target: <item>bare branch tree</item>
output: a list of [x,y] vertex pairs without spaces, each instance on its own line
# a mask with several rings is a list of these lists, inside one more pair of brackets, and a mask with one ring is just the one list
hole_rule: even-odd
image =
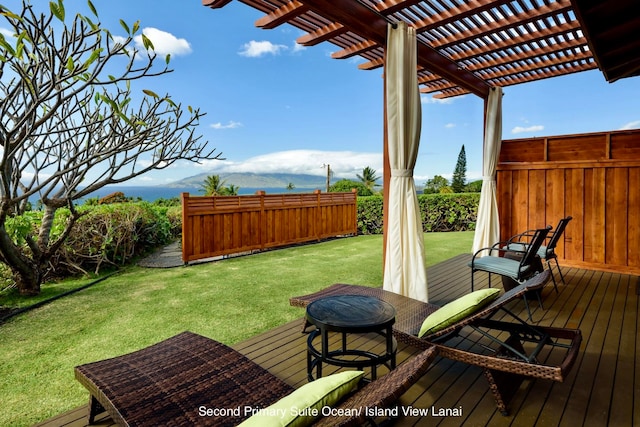
[[[78,14],[70,21],[66,16],[63,0],[51,1],[49,13],[37,13],[27,0],[23,0],[22,9],[19,14],[0,6],[4,26],[12,29],[14,37],[0,37],[0,260],[10,266],[20,291],[25,294],[38,294],[48,260],[68,236],[80,214],[74,208],[73,202],[106,185],[121,183],[153,170],[165,168],[179,160],[199,161],[221,157],[194,133],[203,113],[190,107],[185,109],[167,94],[161,96],[150,90],[133,91],[136,81],[170,73],[168,56],[158,62],[150,40],[141,34],[145,49],[135,50],[133,39],[140,31],[139,22],[129,25],[120,21],[127,34],[127,39],[115,37],[96,22],[98,14],[92,3],[88,2],[93,18]],[[6,219],[23,213],[32,197],[38,197],[45,208],[39,231],[21,236],[26,246],[7,231]],[[63,234],[52,240],[51,229],[56,209],[70,207],[71,214]]]

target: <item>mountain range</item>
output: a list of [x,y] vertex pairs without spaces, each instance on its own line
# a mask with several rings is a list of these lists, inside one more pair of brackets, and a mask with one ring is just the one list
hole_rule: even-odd
[[[218,174],[226,187],[232,184],[238,187],[245,188],[285,188],[291,183],[295,188],[324,189],[326,186],[326,177],[314,175],[304,174],[274,173],[263,173],[259,174],[251,173],[233,173],[225,174]],[[189,177],[164,185],[166,187],[174,188],[187,187],[200,187],[204,182],[207,176],[213,175],[211,173],[202,173]],[[342,178],[332,178],[333,182]]]

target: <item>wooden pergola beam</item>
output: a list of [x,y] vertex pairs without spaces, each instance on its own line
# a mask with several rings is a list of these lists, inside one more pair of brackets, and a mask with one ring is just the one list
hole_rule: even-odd
[[[460,33],[454,36],[447,36],[437,40],[433,41],[432,46],[435,48],[444,48],[470,40],[494,34],[516,27],[526,25],[526,24],[565,12],[571,10],[571,3],[567,0],[557,0],[559,1],[543,6],[537,10],[529,10],[516,15],[510,16],[498,21],[491,22],[485,25],[469,30]],[[540,31],[540,33],[546,36],[552,35],[555,31],[553,30]]]
[[[430,30],[437,27],[458,21],[458,20],[484,12],[511,1],[512,0],[498,0],[491,2],[476,0],[471,0],[447,10],[420,21],[416,22],[416,30],[418,33]],[[396,7],[388,8],[383,8],[383,4],[388,2],[379,3],[378,10],[385,15],[396,9]],[[399,2],[402,7],[406,8],[406,2]]]
[[333,53],[331,56],[335,59],[345,59],[350,58],[354,56],[360,55],[373,49],[377,47],[377,44],[369,40],[352,45],[352,46]]
[[500,86],[505,86],[518,84],[535,81],[585,71],[596,69],[599,67],[594,60],[588,63],[578,64],[566,64],[560,69],[550,70],[535,72],[532,71],[528,76],[514,77],[516,76],[505,76],[500,78],[501,82]]
[[[388,21],[377,12],[358,2],[350,0],[302,0],[303,3],[311,9],[333,21],[341,24],[352,32],[383,47],[386,45],[387,27]],[[459,67],[456,63],[425,44],[418,42],[418,65],[435,73],[457,84],[472,93],[483,98],[488,97],[490,86],[483,80],[474,74]]]
[[339,23],[332,23],[300,37],[296,41],[297,43],[304,46],[313,46],[325,41],[327,41],[335,37],[340,34],[346,33],[348,29],[343,25]]
[[491,53],[500,52],[504,51],[508,49],[533,43],[545,40],[552,37],[557,37],[575,33],[580,30],[580,25],[578,21],[573,21],[561,24],[555,27],[555,31],[542,33],[538,32],[510,38],[509,39],[495,40],[494,43],[471,49],[466,49],[456,54],[450,54],[453,61],[461,61],[466,60]]
[[267,29],[272,29],[287,22],[291,19],[305,13],[308,9],[305,5],[296,0],[292,0],[292,1],[284,5],[272,12],[256,21],[255,25],[260,28]]

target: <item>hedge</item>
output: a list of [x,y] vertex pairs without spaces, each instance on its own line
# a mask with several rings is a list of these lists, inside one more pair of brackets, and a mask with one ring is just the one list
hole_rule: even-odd
[[[420,194],[418,198],[424,232],[442,232],[475,230],[480,193],[455,193],[453,194]],[[361,234],[381,234],[383,230],[383,198],[379,196],[371,196],[369,197],[358,197],[357,215],[358,229]]]

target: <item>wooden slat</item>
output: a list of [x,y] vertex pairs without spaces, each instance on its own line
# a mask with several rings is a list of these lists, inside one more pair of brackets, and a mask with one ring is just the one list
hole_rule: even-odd
[[628,249],[628,264],[633,266],[640,265],[640,244],[638,244],[640,237],[640,190],[640,167],[633,168],[629,168],[629,182],[628,187],[630,190],[628,196],[628,217],[629,219],[627,227]]
[[546,206],[547,184],[545,171],[537,170],[529,171],[529,195],[530,199],[528,204],[529,208],[528,228],[533,229],[543,228],[549,224],[546,217]]

